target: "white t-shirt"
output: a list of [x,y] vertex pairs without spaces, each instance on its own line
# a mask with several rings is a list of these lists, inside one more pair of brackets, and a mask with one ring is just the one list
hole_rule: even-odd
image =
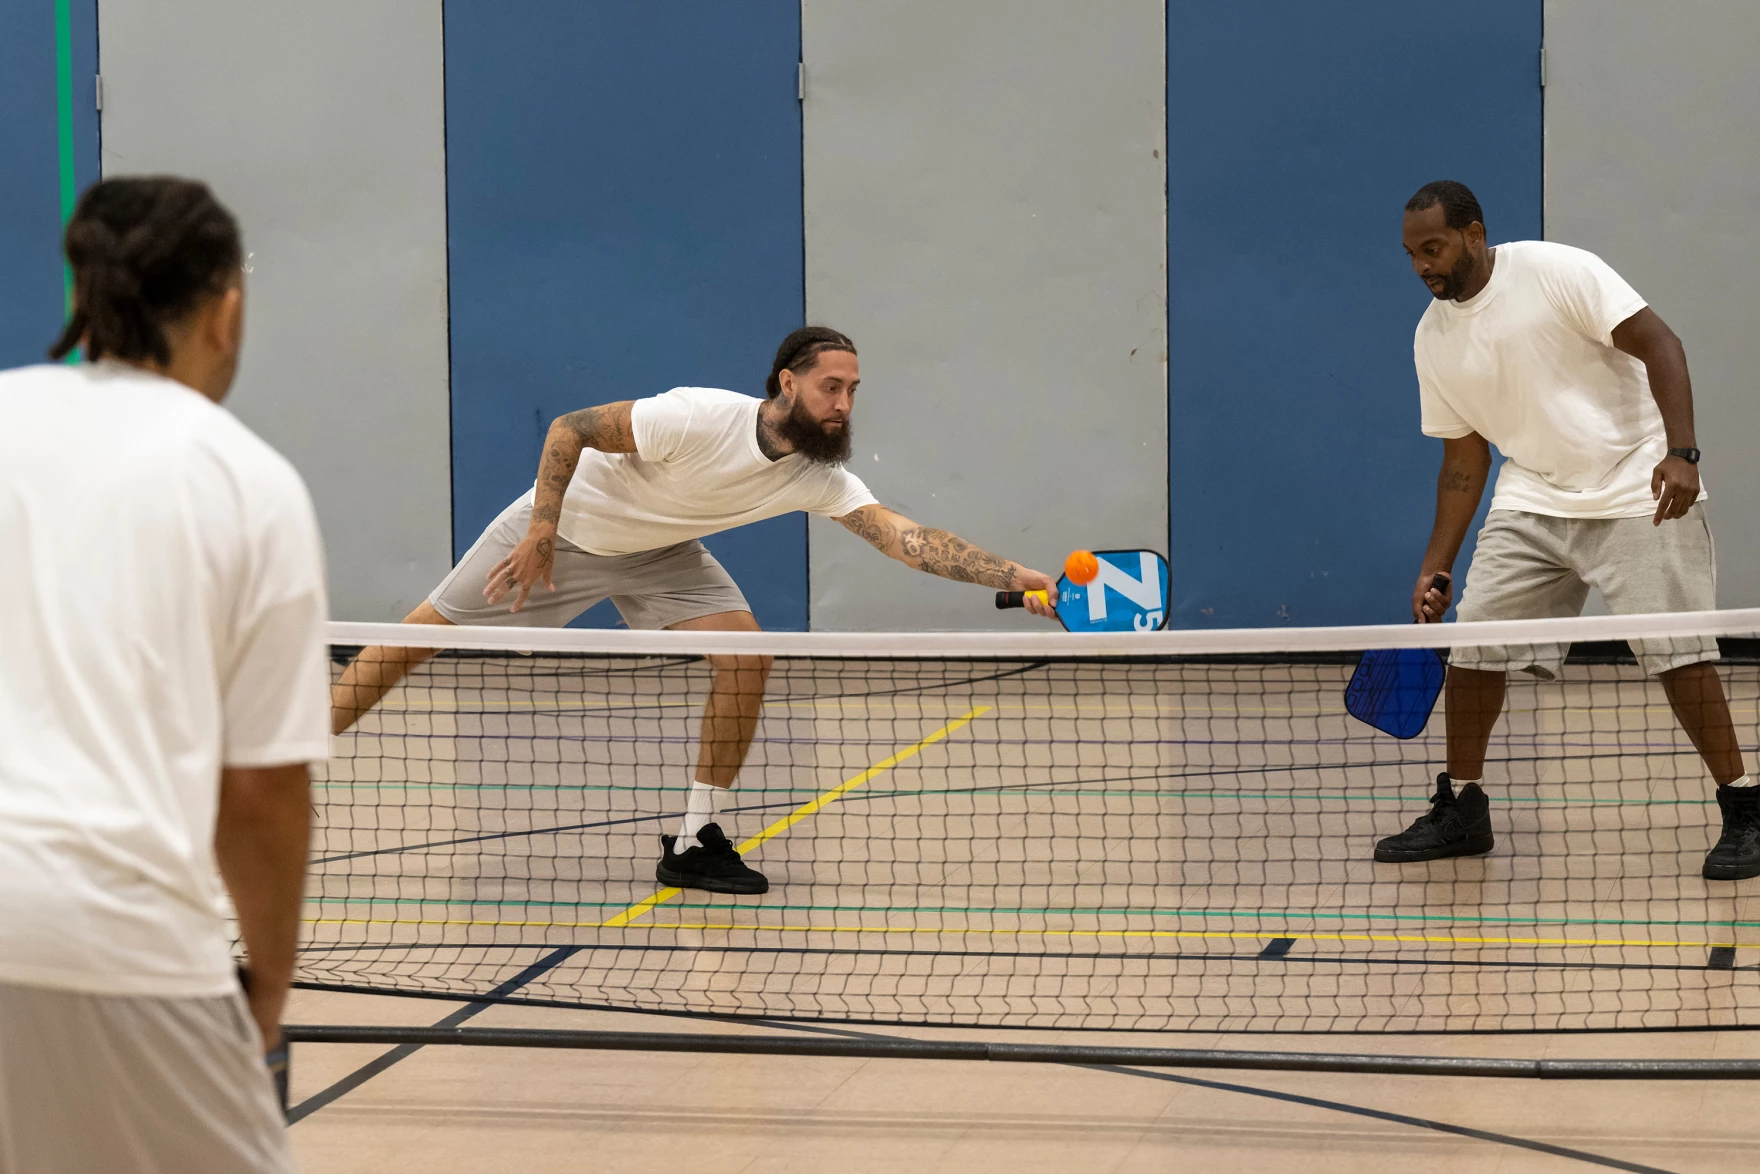
[[1506,458],[1490,507],[1566,517],[1609,518],[1652,515],[1651,477],[1666,452],[1665,428],[1651,393],[1644,364],[1612,346],[1612,329],[1645,307],[1645,301],[1606,263],[1592,253],[1558,243],[1527,241],[1498,245],[1488,286],[1468,301],[1433,300],[1417,327],[1414,349],[1425,435],[1455,439],[1476,432],[1498,447]]
[[860,479],[841,466],[816,464],[795,453],[772,461],[759,449],[756,429],[761,400],[726,390],[683,387],[633,403],[634,454],[608,454],[591,448],[583,452],[564,499],[558,534],[593,554],[619,555],[657,549],[797,510],[836,518],[877,501]]
[[181,384],[120,364],[34,366],[0,373],[0,548],[8,553],[0,584],[0,982],[102,993],[171,997],[218,995],[236,988],[213,845],[221,767],[272,766],[324,759],[328,752],[328,669],[323,626],[327,613],[321,551],[313,509],[295,469],[225,410]]

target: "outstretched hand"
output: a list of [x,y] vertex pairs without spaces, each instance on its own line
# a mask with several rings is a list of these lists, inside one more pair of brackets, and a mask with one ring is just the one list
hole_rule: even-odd
[[1038,598],[1030,595],[1025,598],[1024,607],[1033,614],[1053,620],[1057,618],[1055,607],[1058,600],[1057,580],[1040,572],[1021,567],[1015,573],[1011,589],[1025,591],[1046,591],[1045,602],[1041,602]]
[[532,588],[541,580],[549,591],[555,590],[552,578],[555,539],[553,534],[541,533],[527,535],[510,554],[495,565],[483,590],[483,595],[490,604],[498,604],[517,588],[517,594],[510,608],[510,612],[519,613]]

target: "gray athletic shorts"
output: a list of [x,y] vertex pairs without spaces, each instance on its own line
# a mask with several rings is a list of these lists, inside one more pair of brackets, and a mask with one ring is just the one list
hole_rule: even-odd
[[430,605],[455,624],[562,627],[603,599],[610,598],[630,629],[657,630],[706,615],[750,609],[738,586],[700,541],[693,540],[659,549],[618,556],[594,555],[558,536],[552,573],[554,592],[536,583],[519,613],[510,612],[511,596],[491,606],[482,594],[491,570],[517,546],[527,533],[532,506],[526,497],[505,508],[429,598]]
[[[1716,591],[1714,548],[1703,503],[1697,503],[1684,517],[1654,525],[1650,517],[1606,519],[1564,518],[1512,510],[1493,510],[1480,533],[1457,613],[1462,622],[1579,616],[1591,586],[1599,589],[1614,615],[1714,610]],[[1456,648],[1450,655],[1450,664],[1467,669],[1525,671],[1548,680],[1556,676],[1568,649],[1561,644]],[[1633,641],[1633,649],[1645,671],[1653,675],[1720,657],[1714,637],[1679,637]]]
[[260,1038],[241,995],[177,998],[114,996],[0,984],[0,1174],[91,1174],[100,1170],[144,1174],[288,1174],[293,1171],[283,1118],[263,1056]]

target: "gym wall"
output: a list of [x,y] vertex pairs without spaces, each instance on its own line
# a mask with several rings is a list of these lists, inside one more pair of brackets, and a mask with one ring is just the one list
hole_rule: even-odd
[[0,5],[0,154],[0,369],[42,362],[65,322],[66,280],[60,249],[60,226],[76,195],[98,176],[97,45],[96,0],[57,0],[53,3]]
[[[760,397],[776,346],[802,319],[801,138],[796,86],[800,12],[797,0],[673,0],[660,4],[447,0],[446,23],[447,173],[451,241],[454,547],[460,556],[499,512],[533,484],[545,431],[554,417],[582,407],[655,395],[679,385],[722,387]],[[806,522],[798,513],[710,537],[706,543],[741,585],[761,625],[803,631],[807,622]],[[622,623],[608,601],[576,623],[610,627]]]
[[[1072,546],[1168,548],[1179,626],[1341,623],[1401,619],[1429,525],[1438,443],[1419,436],[1410,334],[1428,299],[1398,247],[1399,204],[1423,181],[1449,175],[1478,189],[1495,239],[1547,236],[1600,251],[1676,326],[1692,359],[1726,607],[1760,602],[1760,475],[1741,459],[1760,422],[1749,388],[1759,345],[1742,295],[1756,259],[1746,217],[1760,193],[1751,62],[1760,50],[1760,12],[1744,0],[1488,0],[1468,19],[1395,0],[1059,3],[797,0],[491,4],[491,0],[314,0],[294,8],[187,0],[62,0],[0,11],[0,154],[0,363],[38,362],[65,310],[57,240],[64,175],[85,187],[100,161],[92,75],[104,73],[104,173],[174,170],[204,176],[240,215],[252,253],[250,338],[233,408],[301,467],[320,505],[338,619],[393,619],[424,595],[493,515],[532,481],[544,425],[561,411],[700,381],[758,394],[775,343],[805,316],[839,325],[863,347],[855,468],[888,504],[1051,571]],[[986,594],[894,566],[834,525],[791,517],[711,540],[772,628],[1030,628],[1030,618],[992,611]],[[57,68],[56,9],[66,8],[67,68]]]
[[421,600],[451,565],[447,345],[446,238],[440,7],[438,0],[303,0],[298,4],[241,4],[220,0],[102,0],[99,10],[104,84],[103,167],[105,175],[169,172],[204,178],[240,220],[249,253],[245,356],[228,407],[295,463],[311,489],[326,542],[333,616],[354,620],[396,620]]
[[[1162,2],[1121,0],[1099,6],[1028,0],[1000,6],[990,0],[804,0],[803,10],[807,299],[808,316],[848,332],[861,349],[862,377],[851,467],[887,506],[1055,575],[1071,548],[1164,547],[1167,521]],[[814,629],[1029,628],[1045,621],[994,610],[990,592],[920,574],[886,559],[832,521],[810,521]]]
[[1760,54],[1760,8],[1750,0],[1698,0],[1686,5],[1660,5],[1642,0],[1548,0],[1546,7],[1546,237],[1595,251],[1621,272],[1683,339],[1693,377],[1697,430],[1719,563],[1719,606],[1760,607],[1760,468],[1750,455],[1760,442],[1760,331],[1756,330],[1755,274],[1760,273],[1760,240],[1751,227],[1760,202],[1760,87],[1755,84],[1754,62]]
[[[1337,5],[1260,0],[1233,4],[1170,3],[1167,48],[1169,135],[1168,184],[1172,625],[1186,628],[1403,622],[1431,529],[1441,442],[1421,436],[1412,334],[1431,297],[1409,268],[1399,237],[1403,204],[1425,182],[1450,177],[1470,184],[1482,202],[1494,240],[1536,238],[1541,232],[1540,0],[1483,0],[1465,20],[1459,7],[1373,0]],[[1471,538],[1455,566],[1458,583],[1471,560]]]

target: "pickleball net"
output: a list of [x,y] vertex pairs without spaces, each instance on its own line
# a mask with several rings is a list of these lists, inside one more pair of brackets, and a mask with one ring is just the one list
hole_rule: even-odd
[[[300,985],[684,1014],[884,1023],[1134,1030],[1286,1032],[1533,1031],[1731,1027],[1760,1025],[1754,946],[1760,944],[1760,881],[1707,882],[1700,864],[1722,828],[1714,785],[1658,681],[1634,661],[1627,640],[1642,648],[1721,646],[1718,670],[1751,769],[1760,696],[1760,611],[1489,625],[1168,633],[1116,636],[721,634],[439,629],[419,633],[441,649],[341,737],[318,778]],[[1445,696],[1421,736],[1396,740],[1345,714],[1344,691],[1362,649],[1404,643],[1459,658],[1461,644],[1570,650],[1553,680],[1513,671],[1484,769],[1497,842],[1491,855],[1411,864],[1374,863],[1374,843],[1424,813],[1444,762]],[[763,897],[726,897],[655,883],[660,834],[677,831],[719,656],[773,656],[755,738],[719,821],[772,886]],[[399,625],[333,625],[337,676],[360,645],[414,637]]]

